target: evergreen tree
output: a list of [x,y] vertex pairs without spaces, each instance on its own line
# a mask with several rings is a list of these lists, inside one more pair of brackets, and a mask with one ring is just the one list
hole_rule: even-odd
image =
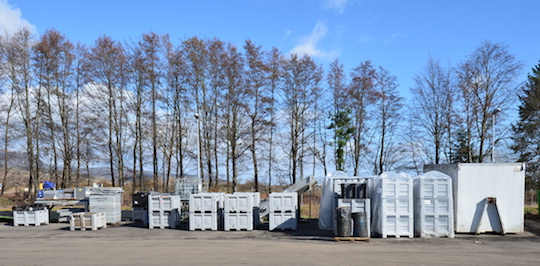
[[345,160],[345,148],[355,130],[351,122],[351,108],[346,109],[337,111],[332,118],[332,124],[327,129],[334,129],[334,142],[336,146],[335,154],[336,162],[336,170],[344,170]]
[[514,136],[513,135],[514,144],[512,148],[519,157],[519,161],[527,162],[526,179],[526,189],[540,189],[540,111],[540,63],[532,69],[532,73],[528,74],[528,79],[523,88],[523,94],[520,98],[519,115],[519,121],[513,126]]

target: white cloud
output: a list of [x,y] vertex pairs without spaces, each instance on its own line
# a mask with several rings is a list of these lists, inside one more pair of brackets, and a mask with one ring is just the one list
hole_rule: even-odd
[[324,7],[328,9],[333,9],[339,12],[339,13],[343,13],[345,10],[346,5],[348,4],[348,0],[323,0]]
[[317,47],[318,43],[327,35],[328,29],[325,23],[319,21],[315,26],[310,35],[307,36],[301,39],[300,43],[292,49],[289,53],[294,54],[302,55],[306,54],[313,57],[324,58],[334,58],[339,55],[339,51],[335,50],[327,51],[321,49]]
[[6,32],[11,33],[23,28],[27,28],[33,33],[37,32],[35,26],[29,23],[26,19],[22,18],[22,13],[20,9],[13,6],[9,4],[7,0],[0,0],[0,35]]
[[405,34],[401,33],[398,32],[393,34],[389,37],[385,39],[384,39],[383,43],[385,44],[389,44],[393,42],[397,39],[402,38],[406,36]]

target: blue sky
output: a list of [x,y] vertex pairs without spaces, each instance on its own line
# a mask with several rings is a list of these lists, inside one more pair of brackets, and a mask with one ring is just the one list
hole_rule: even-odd
[[84,1],[62,0],[34,1],[28,0],[0,0],[0,31],[12,30],[23,25],[30,25],[38,35],[53,27],[64,34],[72,41],[90,45],[102,34],[108,35],[119,41],[129,41],[151,31],[161,34],[169,34],[173,40],[179,41],[194,36],[205,38],[215,38],[241,46],[249,38],[269,51],[273,46],[285,53],[293,52],[310,55],[327,69],[330,62],[337,58],[344,64],[347,73],[365,60],[371,60],[375,65],[384,67],[399,79],[401,94],[406,97],[413,82],[413,77],[425,64],[430,54],[444,65],[454,66],[462,61],[484,40],[504,43],[524,66],[523,80],[530,69],[540,61],[540,37],[538,33],[540,1],[534,0],[505,1],[501,0],[453,0],[449,1],[425,0],[414,1],[392,0],[277,0],[175,1],[170,0],[142,1],[100,0]]

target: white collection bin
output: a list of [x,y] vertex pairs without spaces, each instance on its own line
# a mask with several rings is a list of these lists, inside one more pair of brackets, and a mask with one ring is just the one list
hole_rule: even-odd
[[270,213],[269,216],[269,229],[270,231],[279,229],[280,230],[297,230],[297,219],[296,214],[297,213],[294,212],[290,213]]
[[249,231],[253,230],[253,214],[254,213],[251,212],[247,213],[224,213],[224,229],[225,231],[236,230],[245,230]]
[[255,198],[252,194],[248,193],[235,193],[233,194],[225,194],[224,199],[224,211],[227,213],[232,213],[241,212],[245,213],[249,212],[253,212],[254,204],[254,198]]
[[224,193],[201,193],[197,194],[191,194],[189,202],[189,212],[217,212],[219,208],[221,208],[224,206],[220,206],[223,201]]
[[189,216],[189,229],[190,231],[199,230],[218,230],[218,215],[216,212],[212,213],[191,213],[190,211]]
[[374,180],[374,186],[372,196],[372,226],[371,230],[374,234],[379,235],[385,238],[388,236],[394,236],[397,238],[404,236],[411,238],[414,236],[413,182],[412,176],[405,173],[384,172]]
[[76,229],[79,229],[83,231],[87,229],[90,229],[94,231],[100,228],[106,228],[107,221],[105,213],[87,212],[83,212],[81,213],[77,213],[71,214],[69,218],[70,226],[70,230],[73,231]]
[[298,198],[297,193],[287,193],[283,192],[277,193],[273,192],[275,193],[271,193],[269,199],[270,205],[269,209],[271,213],[280,212],[296,212],[298,208]]
[[13,211],[13,220],[14,226],[24,225],[25,226],[33,225],[38,226],[49,223],[49,213],[48,209],[42,209],[44,210],[24,211]]

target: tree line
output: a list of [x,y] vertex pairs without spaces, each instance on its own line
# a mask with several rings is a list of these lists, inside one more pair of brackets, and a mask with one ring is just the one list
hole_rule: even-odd
[[[331,63],[327,71],[308,55],[284,54],[276,48],[268,50],[248,39],[241,48],[218,39],[187,38],[175,44],[168,35],[144,34],[135,40],[123,43],[104,35],[90,45],[72,42],[52,28],[38,38],[25,29],[0,36],[0,70],[2,141],[2,192],[11,186],[9,153],[22,152],[27,158],[29,194],[33,194],[42,180],[53,180],[60,187],[69,187],[81,183],[91,183],[90,167],[107,166],[113,186],[124,186],[129,183],[134,191],[171,191],[174,178],[192,175],[200,168],[202,177],[211,191],[224,182],[228,191],[235,192],[240,178],[248,181],[254,191],[271,190],[271,184],[290,184],[307,175],[326,174],[336,169],[345,170],[352,175],[372,175],[391,170],[421,172],[423,163],[489,162],[489,156],[504,157],[493,153],[493,145],[509,139],[510,131],[502,122],[522,94],[518,79],[522,66],[503,44],[484,41],[459,65],[447,68],[431,57],[415,77],[410,104],[399,94],[397,77],[381,66],[365,61],[347,73],[338,59]],[[494,124],[495,115],[501,123]]]

